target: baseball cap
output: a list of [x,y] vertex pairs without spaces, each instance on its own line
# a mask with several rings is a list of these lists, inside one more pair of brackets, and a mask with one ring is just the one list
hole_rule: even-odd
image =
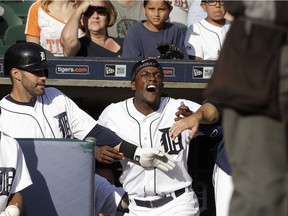
[[22,43],[17,43],[13,45],[8,48],[4,55],[4,76],[8,76],[10,71],[12,68],[16,68],[32,72],[35,72],[46,69],[54,65],[47,61],[46,54],[44,48],[40,45],[35,43],[29,42],[20,42]]
[[154,67],[159,69],[162,74],[164,74],[163,69],[156,59],[152,58],[147,58],[149,59],[146,59],[139,61],[136,63],[135,64],[132,69],[132,73],[131,73],[132,75],[131,80],[134,81],[137,74],[142,68],[149,67]]

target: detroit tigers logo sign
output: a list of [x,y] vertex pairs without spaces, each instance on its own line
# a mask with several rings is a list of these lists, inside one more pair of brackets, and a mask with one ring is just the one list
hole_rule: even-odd
[[183,148],[181,136],[178,137],[178,139],[172,140],[169,135],[169,128],[165,128],[163,129],[159,129],[160,132],[162,132],[161,140],[161,144],[164,148],[164,152],[169,153],[167,154],[171,155],[173,154],[178,155],[181,150],[183,150]]

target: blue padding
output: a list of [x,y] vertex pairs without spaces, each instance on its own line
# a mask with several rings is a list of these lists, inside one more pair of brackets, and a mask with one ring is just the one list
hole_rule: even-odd
[[25,209],[25,216],[94,216],[94,183],[95,173],[94,144],[87,142],[75,140],[61,139],[17,139],[23,151],[33,183],[34,184],[23,190]]
[[[61,57],[57,58],[51,58],[50,61],[56,66],[49,69],[49,78],[54,79],[76,79],[99,80],[120,80],[131,81],[131,71],[134,65],[139,59],[106,58],[72,57]],[[158,59],[159,62],[164,70],[164,82],[183,82],[206,83],[209,81],[213,73],[215,61],[203,61],[181,60],[172,60]],[[3,77],[3,56],[0,59],[0,77]]]

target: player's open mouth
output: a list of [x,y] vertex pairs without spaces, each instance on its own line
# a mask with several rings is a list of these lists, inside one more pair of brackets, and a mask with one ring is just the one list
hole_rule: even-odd
[[156,92],[157,90],[156,86],[154,85],[148,85],[146,89],[148,92]]

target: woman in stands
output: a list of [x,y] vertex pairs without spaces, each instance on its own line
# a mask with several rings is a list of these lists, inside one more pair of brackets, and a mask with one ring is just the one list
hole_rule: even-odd
[[[97,0],[93,1],[83,1],[77,8],[67,23],[63,30],[60,41],[64,49],[64,56],[77,56],[110,57],[120,57],[122,51],[122,47],[123,39],[117,38],[109,37],[107,33],[107,28],[115,23],[117,17],[117,13],[114,7],[109,0]],[[84,27],[86,35],[82,38],[78,39],[77,35],[78,25],[80,21]]]
[[[79,1],[69,0],[40,0],[31,5],[28,14],[26,27],[25,31],[26,37],[26,41],[35,43],[39,44],[44,48],[49,51],[55,56],[63,56],[63,48],[60,42],[60,36],[63,29],[70,17],[76,9]],[[85,34],[77,27],[77,33],[79,37],[83,36]]]

